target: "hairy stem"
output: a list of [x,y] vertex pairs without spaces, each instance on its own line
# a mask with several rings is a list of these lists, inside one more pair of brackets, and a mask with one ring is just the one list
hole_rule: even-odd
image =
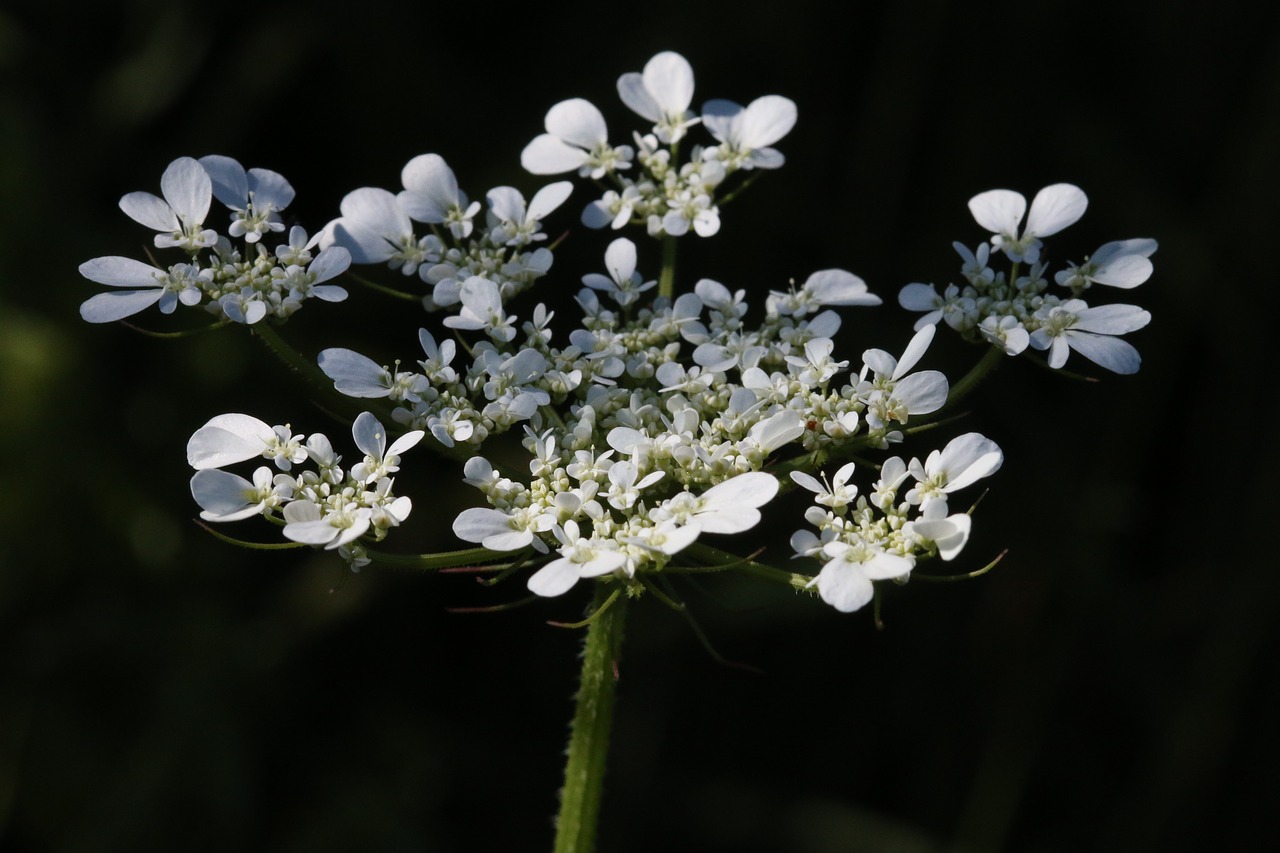
[[594,850],[616,685],[615,665],[622,639],[626,597],[621,595],[608,606],[610,586],[597,582],[593,607],[601,612],[589,624],[584,646],[580,683],[572,725],[554,849],[555,853],[590,853]]

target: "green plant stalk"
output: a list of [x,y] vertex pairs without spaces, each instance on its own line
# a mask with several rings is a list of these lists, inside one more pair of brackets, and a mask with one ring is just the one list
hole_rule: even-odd
[[[594,849],[616,688],[615,665],[622,639],[626,602],[626,595],[619,597],[589,624],[583,652],[580,683],[572,726],[554,848],[555,853],[591,853]],[[597,581],[593,609],[603,608],[609,597],[610,586]]]
[[674,280],[676,261],[677,238],[667,235],[662,238],[662,267],[659,279],[658,290],[658,296],[674,300]]

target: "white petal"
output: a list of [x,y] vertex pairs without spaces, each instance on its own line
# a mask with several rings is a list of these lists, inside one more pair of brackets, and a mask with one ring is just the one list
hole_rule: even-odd
[[120,198],[119,206],[124,213],[134,220],[156,231],[169,232],[178,230],[180,226],[179,220],[170,205],[162,199],[150,193],[144,192],[132,192]]
[[210,178],[214,196],[225,205],[238,209],[243,209],[249,193],[247,174],[242,165],[231,157],[220,155],[208,155],[198,160]]
[[1083,191],[1074,185],[1062,183],[1049,186],[1039,191],[1033,200],[1027,219],[1026,234],[1031,234],[1041,237],[1050,236],[1073,224],[1081,218],[1087,206],[1087,198]]
[[1113,304],[1084,309],[1078,312],[1076,321],[1071,327],[1071,331],[1081,331],[1109,335],[1123,334],[1143,328],[1150,322],[1151,316],[1148,312],[1133,305]]
[[576,170],[588,160],[588,153],[582,149],[569,144],[556,136],[549,134],[543,134],[532,140],[521,153],[521,165],[528,172],[538,175],[552,175]]
[[162,286],[157,277],[164,275],[163,271],[148,264],[129,258],[117,256],[108,256],[93,259],[80,265],[79,270],[82,276],[98,283],[116,287],[125,287],[136,288],[153,287],[158,288]]
[[[948,381],[942,372],[929,370],[922,371],[906,376],[896,384],[893,396],[905,403],[909,415],[927,414],[938,410],[945,404],[949,389]],[[934,328],[932,325],[924,328]]]
[[546,116],[545,125],[547,132],[567,142],[584,149],[590,150],[599,144],[607,142],[607,129],[603,116],[595,106],[583,99],[577,98],[561,102],[552,107]]
[[208,174],[198,161],[189,157],[182,157],[172,162],[166,169],[161,179],[162,194],[179,217],[189,224],[202,223],[208,212],[212,199],[212,183]]
[[908,574],[914,566],[914,561],[910,558],[881,552],[862,564],[863,571],[870,580],[877,580],[901,577]]
[[92,323],[102,323],[113,322],[135,314],[148,308],[158,302],[164,293],[159,287],[144,290],[124,291],[114,291],[97,294],[80,305],[80,314],[83,320]]
[[910,341],[901,358],[893,375],[893,379],[898,379],[913,367],[923,356],[934,337],[936,330],[936,326],[929,325],[919,330]]
[[401,193],[401,201],[411,218],[424,222],[437,223],[443,222],[445,213],[460,203],[460,194],[455,174],[442,157],[436,154],[424,154],[413,158],[402,170],[401,177],[408,194]]
[[642,74],[635,72],[630,72],[620,76],[617,82],[617,90],[621,100],[629,108],[643,118],[656,123],[661,120],[661,109],[656,101],[647,89]]
[[882,304],[879,297],[869,293],[865,281],[850,272],[840,269],[828,269],[812,273],[805,281],[803,289],[811,294],[823,305],[846,306],[867,306]]
[[[682,113],[687,110],[692,100],[694,88],[694,78],[692,68],[686,59],[678,53],[665,51],[654,56],[646,63],[643,73],[643,83],[661,110],[672,115]],[[657,122],[660,117],[653,117],[640,113],[644,117]],[[619,84],[620,94],[622,82],[620,79]]]
[[323,351],[318,355],[317,363],[321,370],[334,381],[335,389],[347,396],[362,398],[376,398],[389,396],[390,390],[387,383],[387,372],[384,368],[363,355],[344,348],[331,348]]
[[562,181],[547,185],[538,190],[530,202],[526,216],[526,221],[534,221],[543,219],[561,205],[571,194],[573,186],[571,182]]
[[260,504],[249,502],[246,496],[254,490],[254,484],[244,478],[229,472],[216,469],[197,470],[190,483],[192,496],[204,512],[202,516],[207,520],[232,521],[258,514],[262,509]]
[[795,103],[787,98],[775,95],[759,97],[748,105],[742,117],[739,142],[742,148],[760,149],[771,145],[785,136],[793,127],[797,119],[797,111]]
[[580,578],[576,565],[569,560],[562,558],[550,562],[531,575],[527,582],[528,589],[538,595],[545,597],[553,597],[561,595],[573,587]]
[[354,421],[352,431],[356,446],[366,454],[377,460],[383,460],[386,448],[386,432],[383,426],[371,412],[362,412]]
[[1105,335],[1097,335],[1085,332],[1072,331],[1067,334],[1066,339],[1070,347],[1095,363],[1118,374],[1129,375],[1138,372],[1141,364],[1141,358],[1136,348],[1121,339]]
[[874,586],[859,568],[849,566],[841,561],[834,561],[822,570],[816,580],[817,587],[823,600],[836,608],[840,612],[854,612],[870,601],[874,594]]
[[1026,210],[1026,200],[1021,194],[1008,190],[998,189],[985,192],[971,198],[968,204],[970,210],[978,224],[994,234],[1005,234],[1016,235],[1023,216]]

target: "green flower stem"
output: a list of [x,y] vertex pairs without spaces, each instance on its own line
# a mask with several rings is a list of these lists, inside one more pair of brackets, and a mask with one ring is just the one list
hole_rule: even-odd
[[676,261],[677,238],[668,235],[662,238],[662,269],[660,275],[658,287],[658,296],[674,300],[674,281]]
[[1002,360],[1005,356],[1004,351],[996,346],[989,346],[987,352],[983,357],[969,372],[950,388],[944,410],[954,405],[973,390]]
[[257,337],[288,366],[317,387],[331,391],[333,390],[333,381],[322,372],[314,361],[306,358],[284,340],[268,322],[263,321],[248,328]]
[[573,719],[554,849],[555,853],[591,853],[594,849],[616,685],[615,666],[622,641],[626,596],[618,596],[611,606],[605,607],[612,586],[597,581],[593,608],[597,610],[604,608],[589,624],[585,641],[575,715]]
[[735,571],[757,578],[787,585],[798,590],[811,591],[808,585],[812,580],[811,576],[786,571],[723,551],[702,543],[694,543],[683,553],[688,553],[692,558],[706,564],[704,568],[668,567],[667,571],[691,573],[725,571]]
[[[510,552],[500,552],[482,548],[472,548],[453,551],[413,555],[387,553],[366,548],[366,553],[374,563],[397,567],[427,571],[480,565],[499,559],[506,559],[512,556]],[[484,567],[495,571],[505,568],[509,563],[503,562]]]

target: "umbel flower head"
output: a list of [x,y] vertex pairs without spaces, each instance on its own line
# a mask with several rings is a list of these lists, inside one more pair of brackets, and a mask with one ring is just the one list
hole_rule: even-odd
[[[337,215],[312,236],[282,218],[295,193],[283,176],[218,155],[175,160],[161,178],[161,196],[133,192],[120,201],[127,215],[156,231],[156,248],[178,253],[170,262],[101,257],[81,265],[82,275],[111,289],[84,302],[85,320],[108,323],[157,305],[163,314],[198,305],[224,323],[251,325],[263,337],[309,298],[338,303],[348,295],[336,282],[352,263],[390,270],[394,285],[374,285],[424,309],[404,329],[412,355],[387,363],[356,340],[321,349],[314,364],[336,393],[368,407],[350,423],[356,454],[345,463],[328,438],[232,412],[209,419],[188,441],[192,495],[206,523],[266,517],[289,543],[338,552],[354,569],[387,556],[374,548],[409,518],[412,502],[394,489],[405,455],[428,447],[462,468],[461,479],[479,492],[470,506],[432,509],[470,549],[420,558],[432,567],[497,563],[539,597],[558,597],[588,583],[665,596],[671,578],[690,571],[742,569],[815,595],[842,613],[861,609],[888,583],[904,584],[928,562],[958,560],[974,527],[973,507],[957,506],[961,494],[1000,469],[1004,453],[992,439],[971,431],[918,450],[915,444],[1002,355],[1042,352],[1049,367],[1062,368],[1073,352],[1119,374],[1138,370],[1138,351],[1119,337],[1145,327],[1151,315],[1135,305],[1086,303],[1100,292],[1132,289],[1151,277],[1154,239],[1120,239],[1053,271],[1047,241],[1080,220],[1088,204],[1083,190],[1065,182],[1043,188],[1031,200],[1006,188],[979,193],[968,202],[983,242],[953,244],[962,264],[955,284],[907,284],[898,304],[921,313],[912,335],[852,347],[841,335],[844,311],[878,307],[882,301],[860,277],[845,269],[758,271],[747,282],[676,276],[677,241],[718,235],[728,201],[787,160],[780,148],[798,118],[795,103],[781,95],[695,101],[695,74],[686,58],[666,50],[616,80],[617,95],[639,124],[620,142],[595,104],[573,97],[554,103],[519,158],[527,173],[566,178],[469,192],[441,155],[423,152],[404,163],[398,188],[359,187],[342,198]],[[553,311],[530,292],[551,274],[566,203],[584,177],[594,186],[579,218],[591,229],[636,229],[662,244],[616,234],[587,268],[560,277],[581,285],[571,306]],[[780,493],[794,487],[813,496],[790,540],[796,572],[727,551],[749,542]],[[971,341],[993,349],[957,384],[934,364],[933,341],[944,324]],[[398,309],[377,324],[379,353],[393,344]],[[215,199],[227,209],[222,226],[209,213]]]
[[[1142,361],[1135,347],[1117,337],[1143,328],[1150,320],[1150,313],[1134,305],[1090,306],[1082,296],[1095,283],[1128,290],[1145,282],[1154,270],[1149,258],[1158,249],[1155,239],[1143,238],[1109,242],[1079,265],[1072,264],[1052,275],[1054,282],[1069,291],[1061,295],[1049,290],[1049,268],[1043,257],[1044,239],[1079,221],[1088,205],[1084,192],[1071,184],[1056,184],[1038,191],[1028,213],[1024,196],[1009,190],[991,190],[973,197],[968,204],[977,223],[994,234],[974,252],[962,243],[953,244],[963,260],[961,284],[949,284],[940,291],[934,284],[911,283],[901,290],[898,302],[906,309],[925,312],[916,328],[943,321],[967,339],[992,345],[1013,356],[1032,350],[1048,351],[1047,364],[1061,369],[1073,350],[1104,368],[1120,374],[1136,373]],[[992,247],[1013,264],[1008,273],[989,268]]]
[[[126,194],[120,201],[120,208],[135,221],[159,231],[154,240],[157,249],[182,249],[184,260],[162,268],[124,257],[100,257],[82,264],[78,270],[86,279],[118,289],[93,296],[82,304],[80,314],[87,322],[104,323],[124,319],[157,304],[163,314],[172,314],[179,304],[190,307],[201,306],[221,321],[253,325],[268,317],[284,321],[310,298],[336,303],[347,298],[346,289],[328,282],[345,272],[352,259],[346,248],[334,247],[314,253],[321,235],[311,239],[299,225],[290,229],[286,240],[269,251],[263,244],[263,237],[286,230],[279,213],[294,199],[294,188],[278,173],[263,169],[246,170],[235,160],[225,156],[209,155],[198,160],[185,156],[172,162],[161,177],[162,199],[144,191]],[[226,236],[204,226],[214,197],[231,211]]]

